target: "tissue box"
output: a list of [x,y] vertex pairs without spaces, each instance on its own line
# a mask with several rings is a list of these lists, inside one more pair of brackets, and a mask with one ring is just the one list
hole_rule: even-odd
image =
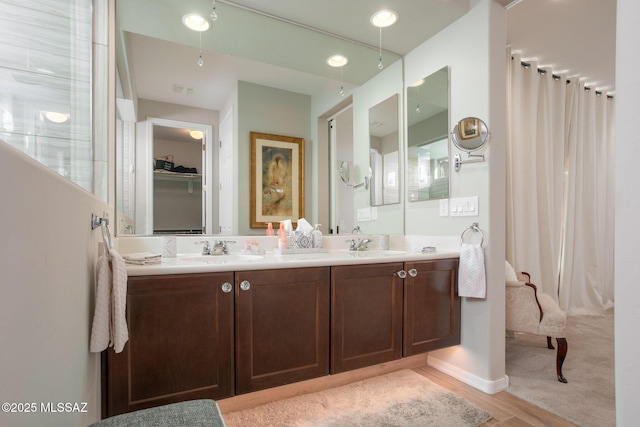
[[312,237],[311,233],[303,233],[299,231],[295,231],[290,233],[287,240],[287,249],[305,249],[312,248]]

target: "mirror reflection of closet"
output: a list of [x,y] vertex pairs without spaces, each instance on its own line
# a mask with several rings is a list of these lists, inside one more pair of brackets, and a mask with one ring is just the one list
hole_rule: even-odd
[[154,155],[153,188],[153,234],[202,234],[203,197],[202,184],[202,143],[204,135],[202,131],[196,131],[186,128],[175,128],[156,125],[153,130],[153,151]]
[[205,207],[210,205],[212,197],[211,191],[207,191],[207,184],[212,178],[212,156],[206,154],[211,152],[212,126],[158,118],[150,118],[136,125],[136,173],[135,196],[136,210],[135,233],[148,235],[153,234],[195,234],[210,233],[211,219],[207,216]]
[[449,198],[449,176],[450,172],[449,151],[449,67],[444,67],[427,77],[407,87],[408,153],[408,171],[407,175],[408,201],[418,201]]
[[400,203],[400,170],[399,147],[399,136],[398,93],[390,97],[369,109],[370,165],[371,176],[370,183],[371,206],[376,206]]

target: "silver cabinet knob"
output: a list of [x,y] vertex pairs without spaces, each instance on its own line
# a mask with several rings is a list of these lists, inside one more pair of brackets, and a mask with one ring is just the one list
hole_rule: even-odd
[[232,291],[233,287],[231,283],[227,282],[226,282],[221,285],[221,288],[224,293],[228,293]]
[[396,275],[402,279],[403,279],[407,276],[407,272],[405,270],[401,270],[397,272]]
[[416,269],[414,268],[415,269],[410,269],[408,272],[408,274],[412,277],[416,277],[418,273]]
[[243,291],[246,291],[250,289],[251,285],[249,281],[245,280],[241,282],[240,287]]

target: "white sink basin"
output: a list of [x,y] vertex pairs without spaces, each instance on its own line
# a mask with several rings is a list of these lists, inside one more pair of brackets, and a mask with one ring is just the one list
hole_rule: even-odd
[[204,255],[188,257],[184,257],[180,258],[181,261],[186,262],[195,262],[211,264],[220,264],[251,261],[265,258],[261,255],[237,254],[233,254],[231,255]]

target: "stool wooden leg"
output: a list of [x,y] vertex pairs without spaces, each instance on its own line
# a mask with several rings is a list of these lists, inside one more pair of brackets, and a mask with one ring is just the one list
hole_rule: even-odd
[[549,336],[547,336],[547,344],[549,349],[555,349],[555,348],[552,343],[551,337]]
[[556,338],[558,346],[556,363],[557,371],[557,377],[559,381],[563,383],[567,383],[566,379],[562,373],[562,367],[568,350],[568,346],[566,338]]

